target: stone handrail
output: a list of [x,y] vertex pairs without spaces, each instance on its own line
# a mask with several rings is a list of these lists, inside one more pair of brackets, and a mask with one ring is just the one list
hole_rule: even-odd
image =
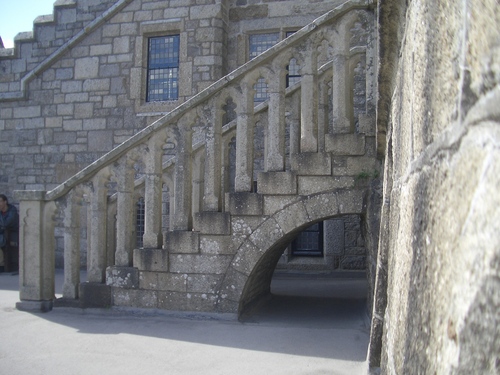
[[[350,57],[365,53],[358,48],[351,51],[349,44],[350,29],[359,14],[370,8],[372,0],[351,0],[339,6],[213,84],[112,150],[51,191],[17,191],[16,196],[20,202],[20,244],[21,304],[33,304],[40,309],[50,309],[54,295],[54,237],[55,217],[58,210],[63,213],[65,277],[63,294],[65,298],[78,298],[80,258],[80,226],[87,226],[88,256],[88,281],[104,284],[108,265],[131,267],[135,230],[134,212],[138,188],[142,189],[145,202],[145,231],[142,244],[146,248],[161,248],[163,240],[161,218],[162,187],[166,169],[173,170],[169,189],[173,205],[169,231],[190,231],[194,229],[193,212],[225,213],[224,195],[228,192],[222,181],[227,178],[222,171],[228,164],[227,155],[228,140],[224,133],[236,137],[234,193],[252,193],[254,189],[254,140],[255,116],[266,112],[267,131],[264,138],[264,173],[284,172],[288,167],[297,168],[297,156],[329,152],[335,143],[325,125],[327,116],[319,109],[328,95],[328,78],[319,78],[333,76],[335,81],[331,88],[332,103],[333,133],[344,134],[353,133],[354,122],[351,114],[348,91],[353,71]],[[300,89],[300,104],[296,104],[295,120],[289,124],[290,134],[286,135],[285,113],[287,93],[291,96]],[[301,82],[290,89],[285,87],[287,67],[293,57],[301,68]],[[266,103],[254,106],[254,85],[261,77],[267,82],[269,96]],[[163,147],[169,139],[175,142],[175,162],[162,163]],[[318,48],[325,39],[332,47],[325,61],[333,61],[320,68],[318,58]],[[236,120],[225,123],[223,106],[230,98],[236,105]],[[193,125],[201,123],[205,131],[205,138],[201,145],[193,145]],[[203,179],[203,191],[197,202],[193,202],[193,184],[195,177]],[[88,199],[88,224],[79,223],[84,199]],[[203,167],[193,168],[195,152],[202,157]],[[142,163],[141,178],[137,182],[134,166]],[[110,180],[115,183],[113,197],[110,201]],[[110,215],[116,218],[116,225],[108,225]],[[285,145],[287,138],[290,144],[288,150]],[[335,21],[335,30],[330,29]]]

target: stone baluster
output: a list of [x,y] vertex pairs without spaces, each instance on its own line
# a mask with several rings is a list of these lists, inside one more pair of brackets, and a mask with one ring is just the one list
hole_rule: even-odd
[[329,110],[329,82],[331,82],[331,71],[330,73],[326,73],[319,83],[319,99],[318,124],[318,152],[325,152],[325,136],[328,132]]
[[19,191],[15,194],[20,203],[19,217],[20,221],[19,245],[20,257],[19,267],[20,279],[20,301],[15,306],[20,310],[31,310],[48,311],[52,309],[53,300],[55,296],[55,271],[54,256],[55,240],[54,234],[56,206],[53,201],[45,201],[45,192],[39,191]]
[[129,153],[115,163],[114,173],[117,181],[117,201],[116,230],[116,240],[115,265],[121,267],[128,267],[132,265],[132,254],[136,243],[135,230],[136,203],[134,200],[134,179],[135,175],[134,164],[134,160]]
[[190,121],[192,116],[188,115],[179,121],[177,132],[177,147],[176,160],[174,174],[174,210],[173,221],[171,229],[174,231],[184,231],[192,229],[192,214],[191,210],[192,200],[192,125],[194,121]]
[[270,81],[269,90],[268,130],[265,138],[266,146],[265,171],[283,171],[285,167],[285,96],[286,74],[286,69],[276,62],[273,67],[274,72],[272,75],[273,79]]
[[169,231],[172,231],[172,224],[174,221],[174,210],[175,205],[174,194],[174,177],[172,171],[166,171],[162,177],[163,184],[167,187],[167,191],[163,191],[164,197],[163,201],[168,202],[168,207],[165,219],[165,223],[164,227]]
[[351,133],[353,130],[353,122],[351,116],[351,103],[352,99],[351,76],[349,66],[349,59],[350,55],[349,50],[348,25],[344,19],[339,24],[336,30],[333,43],[334,48],[333,53],[333,71],[332,95],[333,107],[333,133]]
[[108,183],[110,175],[109,168],[105,168],[93,177],[91,183],[89,219],[90,225],[90,235],[88,261],[88,282],[103,283],[105,279],[105,273],[107,256],[106,252],[107,246],[106,242],[107,234],[107,203]]
[[221,139],[223,115],[222,104],[216,98],[211,104],[212,109],[211,114],[212,118],[207,120],[207,127],[205,139],[205,161],[204,182],[203,205],[203,211],[220,211],[221,207],[221,170],[222,166],[221,151]]
[[288,107],[290,112],[289,120],[290,126],[290,155],[297,155],[300,151],[300,94],[296,94],[291,97]]
[[80,188],[73,188],[66,196],[66,205],[64,209],[64,271],[63,298],[72,299],[77,299],[80,281],[80,271],[81,261],[80,252],[81,220],[83,197],[83,193]]
[[253,187],[253,171],[254,139],[254,94],[253,81],[249,80],[241,83],[241,97],[237,104],[236,155],[235,192],[251,192]]
[[145,229],[143,237],[143,247],[157,249],[162,247],[163,240],[162,233],[162,165],[163,147],[166,136],[153,136],[148,142],[145,164],[145,193],[144,197],[145,205]]
[[317,152],[318,150],[318,100],[317,53],[315,44],[311,40],[308,41],[306,49],[302,56],[303,63],[301,66],[301,129],[300,152]]
[[115,264],[115,255],[117,247],[117,199],[113,202],[108,202],[107,209],[107,217],[106,240],[106,265],[111,266]]

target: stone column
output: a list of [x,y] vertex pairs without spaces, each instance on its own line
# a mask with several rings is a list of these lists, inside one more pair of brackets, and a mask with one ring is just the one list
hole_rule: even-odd
[[221,169],[222,165],[221,158],[222,145],[221,140],[223,111],[218,100],[214,100],[211,104],[213,108],[211,113],[212,118],[208,120],[205,141],[205,160],[204,183],[203,206],[203,211],[220,211],[221,207]]
[[269,86],[269,92],[268,129],[265,139],[266,144],[265,171],[283,171],[285,168],[285,86],[286,70],[277,64],[274,67],[274,74]]
[[45,201],[45,191],[18,191],[15,197],[20,201],[19,220],[20,218],[19,236],[20,260],[19,264],[20,282],[20,301],[15,306],[20,310],[48,311],[52,309],[52,304],[55,297],[54,278],[55,271],[54,254],[55,243],[54,238],[54,218],[56,211],[56,204],[52,201]]
[[90,225],[90,235],[88,261],[89,268],[88,271],[88,282],[101,283],[105,282],[106,258],[106,250],[107,246],[106,242],[107,226],[107,198],[108,188],[107,184],[110,176],[109,169],[105,168],[92,178],[89,217]]
[[240,99],[237,103],[237,120],[236,143],[236,165],[235,192],[251,192],[253,184],[253,165],[254,143],[254,104],[253,99],[254,95],[253,82],[241,82],[242,95]]
[[349,66],[349,45],[348,32],[346,22],[342,22],[338,26],[334,41],[333,62],[333,75],[332,90],[333,112],[333,129],[334,133],[349,133],[353,132],[353,127],[350,108],[352,107],[351,98],[352,93],[351,80],[351,76]]
[[134,161],[128,153],[115,164],[114,174],[117,180],[117,194],[116,237],[115,266],[127,267],[132,265],[132,256],[136,241],[135,235],[136,231],[135,229],[136,203],[134,200],[134,176],[135,178]]
[[181,230],[183,231],[190,230],[192,226],[191,206],[192,202],[192,121],[189,120],[191,116],[187,116],[179,121],[177,139],[178,139],[177,146],[176,160],[174,174],[174,201],[175,199],[172,230],[176,231]]
[[162,221],[162,166],[163,146],[166,136],[154,136],[148,142],[145,164],[145,193],[144,197],[145,205],[145,229],[143,237],[143,247],[157,249],[162,247],[163,240],[161,227]]
[[318,132],[317,128],[318,124],[318,107],[317,62],[317,54],[315,44],[311,41],[309,41],[305,52],[303,56],[303,65],[301,71],[301,127],[300,152],[318,152]]
[[64,209],[64,274],[63,297],[69,299],[77,299],[80,281],[80,242],[81,220],[83,196],[83,192],[78,188],[73,188],[66,196],[66,205]]

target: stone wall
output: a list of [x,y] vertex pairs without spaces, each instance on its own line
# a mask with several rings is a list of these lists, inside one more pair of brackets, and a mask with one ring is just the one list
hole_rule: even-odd
[[[379,364],[383,374],[498,374],[500,370],[500,213],[499,207],[500,165],[500,17],[497,0],[466,0],[458,2],[438,2],[430,0],[396,1],[379,1],[381,74],[380,79],[379,126],[387,115],[388,121],[383,206],[376,296],[370,348],[370,364],[374,373]],[[382,343],[381,363],[375,359]]]

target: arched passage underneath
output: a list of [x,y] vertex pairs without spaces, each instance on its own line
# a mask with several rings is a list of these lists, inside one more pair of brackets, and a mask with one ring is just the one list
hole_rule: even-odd
[[284,250],[299,233],[311,225],[329,219],[354,214],[364,218],[363,212],[365,191],[361,189],[337,189],[337,190],[303,197],[269,216],[255,229],[239,247],[227,271],[219,293],[219,308],[227,310],[227,306],[232,305],[232,310],[240,316],[244,313],[257,301],[270,293],[271,281],[277,264]]

